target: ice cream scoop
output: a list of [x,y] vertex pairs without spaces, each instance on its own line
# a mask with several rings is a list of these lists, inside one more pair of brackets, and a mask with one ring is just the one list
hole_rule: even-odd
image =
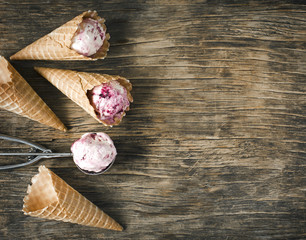
[[74,142],[71,148],[73,155],[73,159],[76,165],[82,170],[87,172],[96,174],[104,171],[111,166],[115,159],[117,152],[113,142],[107,134],[101,132],[99,133],[87,133],[83,135],[80,139]]
[[105,31],[102,26],[98,21],[91,18],[86,18],[79,24],[78,28],[71,41],[71,49],[72,49],[85,56],[91,56],[95,54],[102,47],[105,37]]
[[121,120],[124,115],[126,110],[128,110],[130,103],[128,97],[126,88],[122,86],[118,81],[112,80],[112,81],[105,83],[95,87],[91,90],[86,93],[88,97],[91,105],[93,106],[98,118],[106,123],[110,125],[114,124],[117,120]]
[[46,148],[39,144],[29,141],[15,137],[8,136],[0,133],[0,139],[24,144],[29,146],[31,148],[30,152],[5,152],[7,153],[0,152],[0,156],[5,156],[6,158],[9,156],[14,156],[15,158],[18,156],[24,156],[28,157],[28,161],[26,162],[15,164],[0,166],[0,170],[5,170],[23,167],[33,164],[44,158],[54,158],[69,157],[73,156],[74,161],[79,169],[86,174],[93,175],[97,175],[103,173],[109,169],[114,162],[117,153],[113,142],[107,134],[103,133],[85,133],[79,140],[75,141],[71,148],[72,153],[55,153],[50,149]]

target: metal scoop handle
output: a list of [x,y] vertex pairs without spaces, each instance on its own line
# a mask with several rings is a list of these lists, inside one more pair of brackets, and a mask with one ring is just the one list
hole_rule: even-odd
[[0,134],[0,139],[7,140],[9,141],[22,143],[30,146],[35,150],[39,150],[43,152],[37,153],[30,153],[32,152],[26,153],[0,153],[0,156],[23,156],[34,157],[27,162],[18,164],[2,166],[0,166],[0,170],[4,170],[18,168],[30,165],[36,162],[37,162],[43,158],[51,158],[64,157],[68,157],[72,156],[72,153],[52,153],[52,150],[46,148],[39,144],[34,143],[29,141],[14,137],[8,136],[9,135]]
[[37,144],[33,142],[18,138],[9,136],[4,134],[0,134],[0,139],[7,140],[9,141],[22,143],[30,146],[36,149],[40,150],[44,152],[45,151],[49,151],[53,152],[51,150],[46,148],[39,144]]

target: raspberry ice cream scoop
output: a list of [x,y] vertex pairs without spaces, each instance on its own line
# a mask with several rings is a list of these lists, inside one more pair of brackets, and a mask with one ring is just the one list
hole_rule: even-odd
[[125,113],[125,110],[128,110],[130,103],[127,94],[127,90],[118,82],[112,79],[112,81],[105,83],[95,87],[91,90],[86,93],[88,97],[91,105],[93,106],[98,118],[103,121],[109,125],[113,124],[119,119],[121,120]]
[[79,24],[78,29],[72,39],[71,49],[72,49],[85,56],[91,56],[98,52],[98,50],[102,47],[105,37],[105,32],[101,24],[96,20],[90,18],[86,18]]
[[73,155],[73,159],[76,165],[82,170],[90,172],[97,173],[107,169],[114,162],[117,152],[113,142],[107,134],[101,132],[99,133],[87,133],[83,135],[80,139],[74,142],[71,148]]

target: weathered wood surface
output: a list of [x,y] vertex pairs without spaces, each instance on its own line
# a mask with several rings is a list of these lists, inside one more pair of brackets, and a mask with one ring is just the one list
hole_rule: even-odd
[[[104,131],[113,138],[119,154],[113,168],[103,176],[87,176],[78,171],[71,159],[46,160],[41,162],[51,169],[90,200],[112,216],[126,228],[121,233],[29,217],[21,214],[22,201],[31,178],[37,171],[38,165],[12,171],[0,172],[0,239],[241,239],[305,239],[306,220],[305,203],[305,147],[306,7],[302,1],[149,1],[9,1],[0,1],[0,54],[7,57],[84,11],[90,9],[95,9],[107,20],[106,24],[109,30],[111,47],[107,58],[101,61],[89,62],[16,61],[12,63],[68,127],[70,132],[62,133],[11,113],[0,110],[0,132],[38,142],[58,152],[69,151],[71,143],[85,132]],[[133,88],[134,103],[121,125],[108,129],[99,124],[34,71],[33,66],[46,66],[121,75],[131,80]],[[7,150],[8,145],[2,142],[1,149]]]

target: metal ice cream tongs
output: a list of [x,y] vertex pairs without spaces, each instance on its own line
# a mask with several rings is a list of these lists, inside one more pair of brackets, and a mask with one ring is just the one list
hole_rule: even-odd
[[24,163],[17,164],[11,165],[0,166],[0,170],[4,170],[18,168],[25,166],[30,165],[38,161],[43,158],[48,158],[67,157],[71,157],[73,153],[53,153],[51,149],[48,149],[38,144],[25,140],[14,137],[9,136],[2,134],[0,134],[0,139],[7,140],[9,141],[22,143],[30,146],[31,147],[31,152],[25,153],[0,153],[0,156],[26,156],[28,157],[28,161]]

